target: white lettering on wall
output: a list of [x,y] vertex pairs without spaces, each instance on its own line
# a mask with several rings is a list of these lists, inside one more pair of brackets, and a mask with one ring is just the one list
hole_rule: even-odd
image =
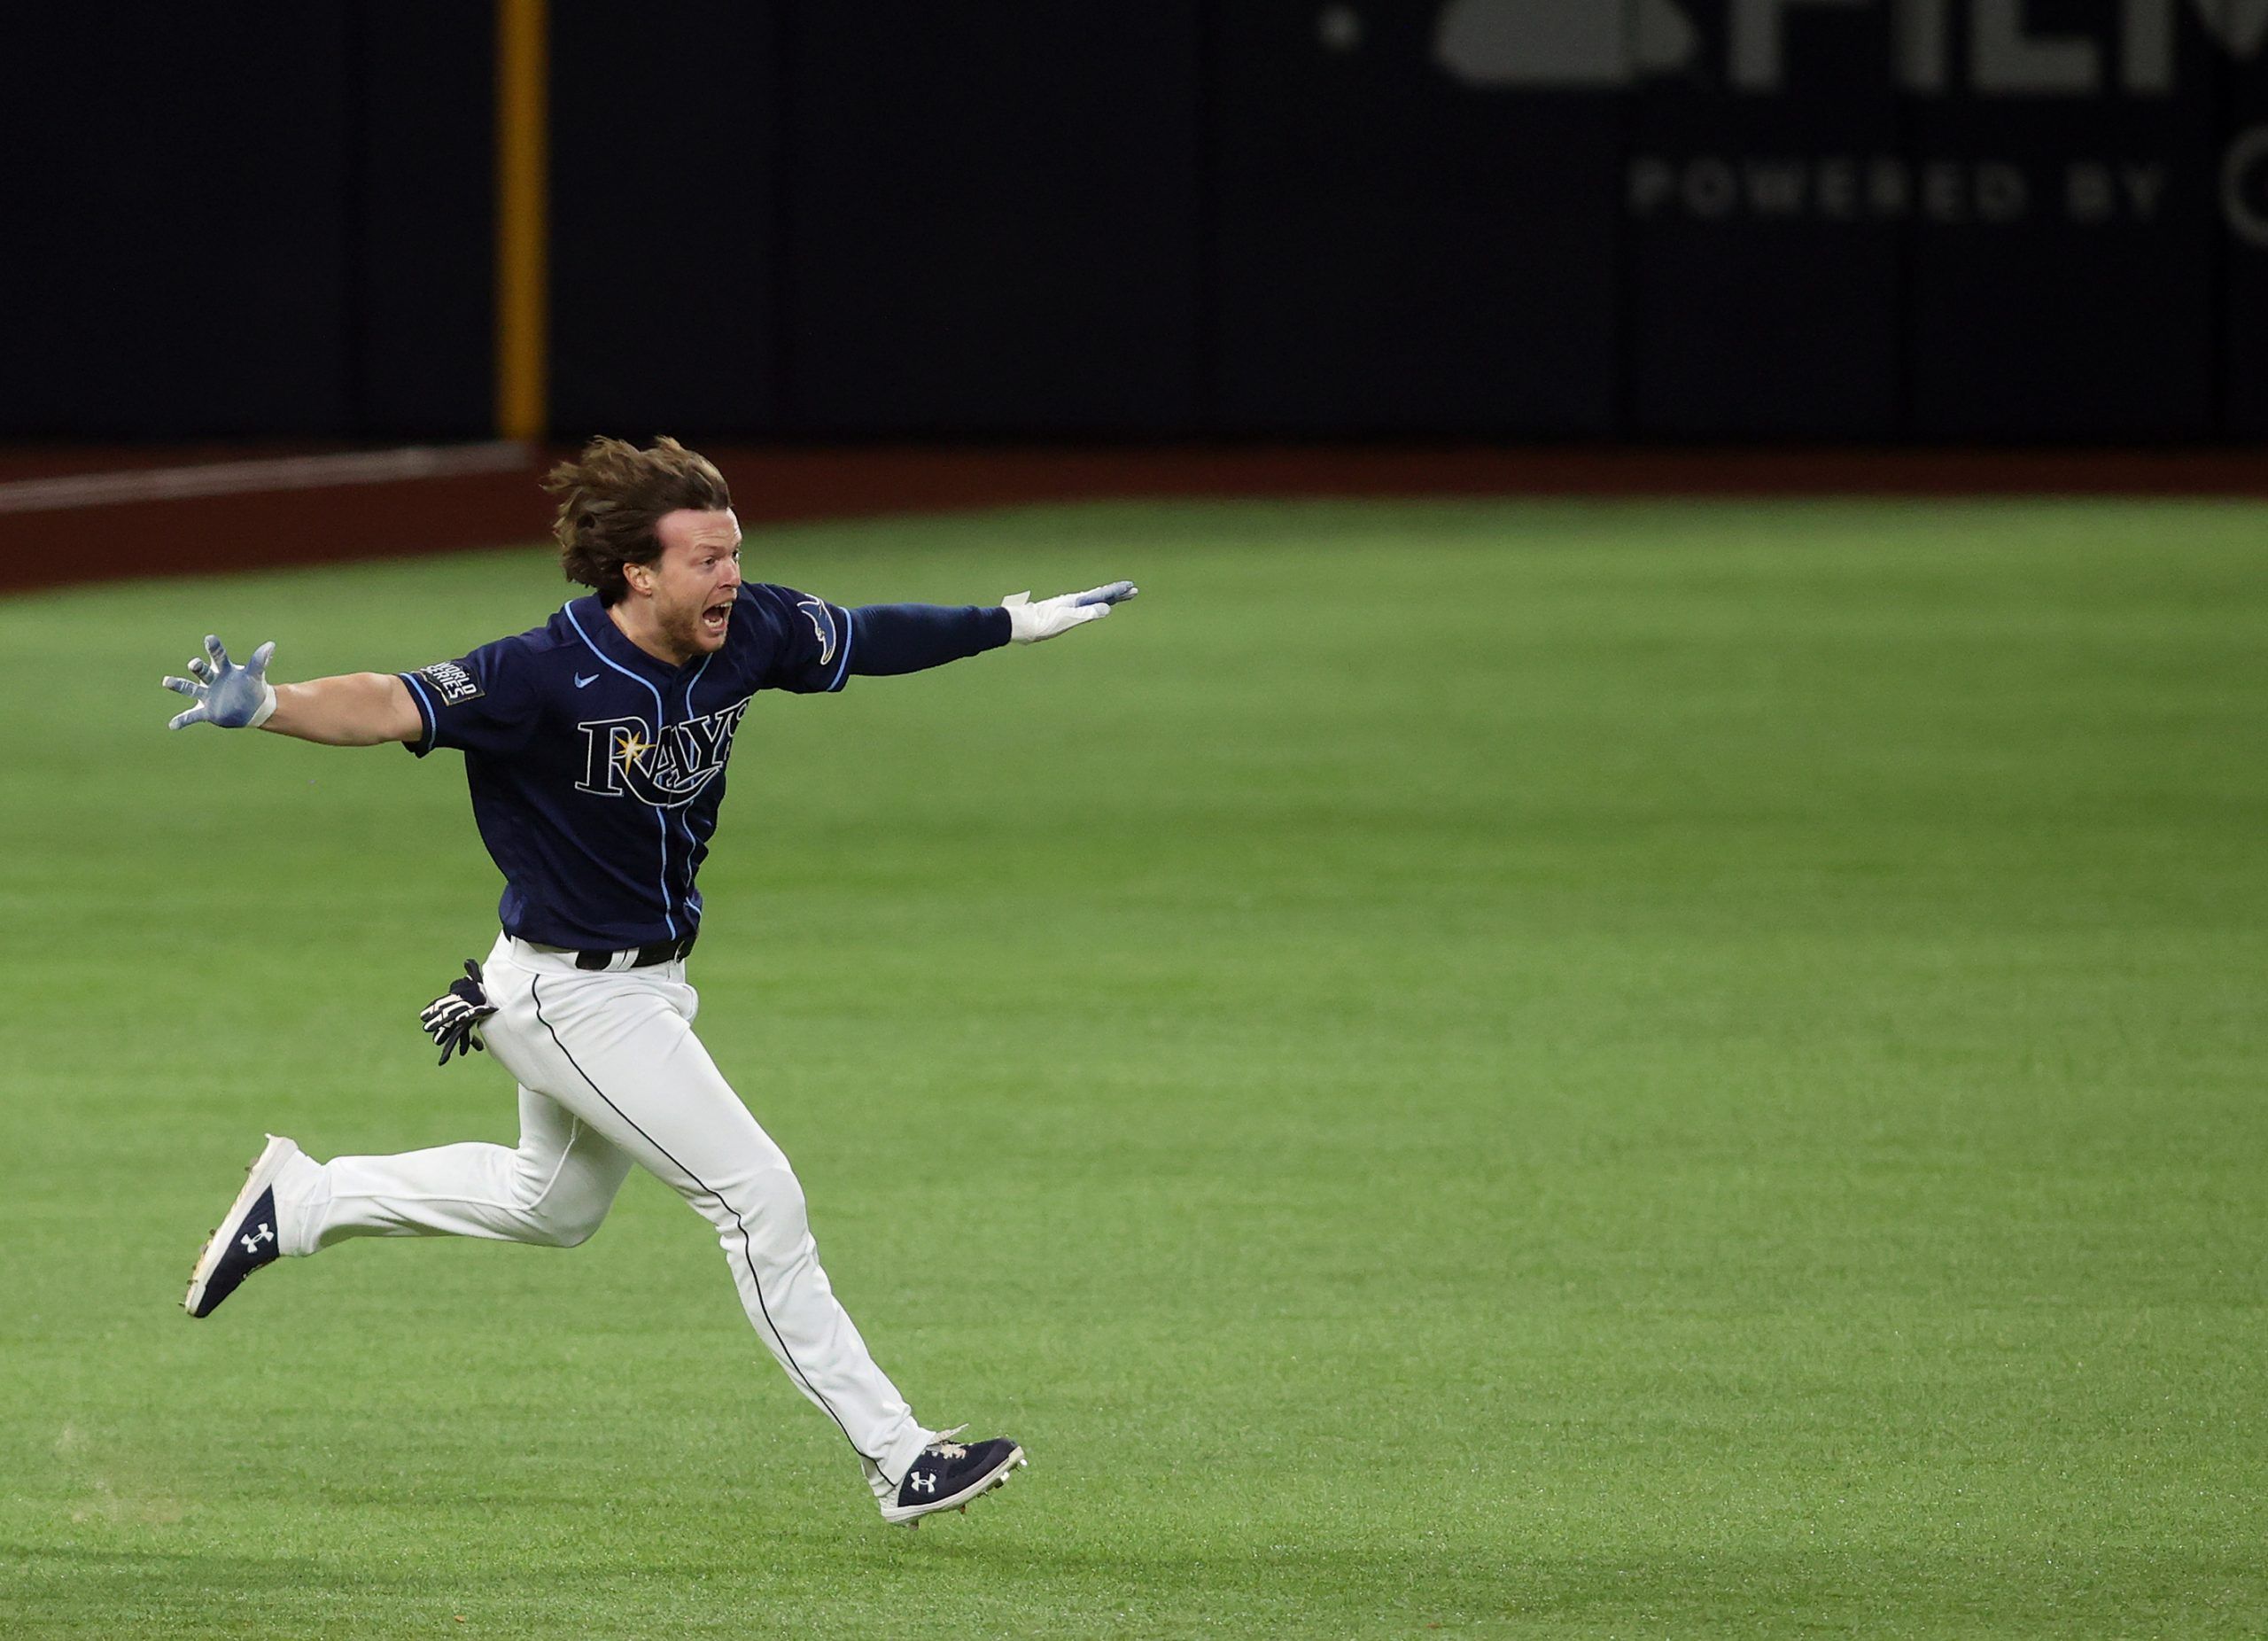
[[1773,91],[1783,89],[1787,81],[1785,56],[1785,12],[1802,5],[1868,8],[1874,0],[1734,0],[1731,15],[1730,69],[1733,84],[1746,91]]
[[1941,93],[1946,89],[1949,77],[1948,41],[1948,0],[1899,0],[1892,16],[1898,82],[1906,89],[1922,93]]
[[2094,42],[2082,37],[2032,35],[2025,32],[2025,0],[1973,0],[1971,17],[1971,73],[1977,89],[1991,95],[2087,94],[2100,90],[2101,76],[2100,52]]
[[2174,85],[2175,0],[2121,0],[2121,57],[2124,89],[2135,95],[2170,96]]

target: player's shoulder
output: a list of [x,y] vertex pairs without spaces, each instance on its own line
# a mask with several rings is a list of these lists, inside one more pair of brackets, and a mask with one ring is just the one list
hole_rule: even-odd
[[822,602],[813,595],[791,587],[768,583],[744,582],[739,590],[739,602],[781,612],[791,611],[799,605]]
[[803,610],[802,620],[811,620],[811,609],[822,602],[796,589],[768,583],[743,583],[735,600],[742,615],[754,618],[748,621],[735,621],[734,626],[751,640],[761,639],[775,643],[794,628],[799,608]]
[[561,650],[589,649],[588,634],[594,621],[607,618],[603,606],[594,595],[569,601],[552,614],[544,625],[518,635],[513,642],[523,643],[528,655],[548,655]]
[[[554,642],[548,622],[545,626],[490,640],[462,654],[462,663],[434,664],[460,671],[467,665],[485,672],[509,665],[551,647]],[[421,676],[435,670],[434,666],[408,669]]]
[[482,648],[501,659],[522,664],[545,662],[569,649],[580,647],[583,642],[571,623],[569,609],[561,609],[538,626],[495,639]]
[[836,608],[821,596],[789,587],[766,583],[744,583],[740,591],[742,602],[754,606],[772,620],[784,627],[800,620],[825,626],[832,624],[832,611]]
[[840,623],[838,608],[819,595],[774,583],[743,584],[741,596],[755,604],[771,632],[799,644],[806,638],[831,652],[838,641]]
[[540,625],[519,633],[504,635],[479,646],[465,657],[465,665],[490,688],[512,684],[536,685],[553,669],[557,657],[580,642],[563,609]]

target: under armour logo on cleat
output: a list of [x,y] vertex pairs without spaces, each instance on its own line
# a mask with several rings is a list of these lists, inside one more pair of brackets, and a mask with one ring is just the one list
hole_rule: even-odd
[[914,1491],[935,1495],[936,1476],[913,1472],[908,1477],[908,1485]]
[[272,1242],[276,1240],[272,1228],[263,1221],[255,1233],[245,1235],[239,1239],[247,1255],[257,1253],[261,1241]]

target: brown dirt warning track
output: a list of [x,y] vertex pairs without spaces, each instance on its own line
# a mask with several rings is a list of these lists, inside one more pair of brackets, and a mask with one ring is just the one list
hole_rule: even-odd
[[[726,474],[745,524],[1104,499],[1365,496],[2162,495],[2268,496],[2268,451],[1798,451],[1690,449],[1320,447],[784,448],[704,446]],[[79,582],[434,553],[541,538],[549,504],[535,480],[556,452],[512,443],[376,448],[274,445],[0,449],[0,594]]]

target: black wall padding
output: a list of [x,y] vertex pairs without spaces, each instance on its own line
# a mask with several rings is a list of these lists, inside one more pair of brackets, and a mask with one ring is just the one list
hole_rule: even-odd
[[[924,0],[553,0],[551,311],[552,420],[558,432],[819,439],[1355,437],[2047,443],[2205,442],[2268,438],[2268,14],[2260,0],[1177,0],[1117,8],[1057,0],[941,5]],[[125,0],[108,6],[24,8],[7,28],[5,237],[0,238],[0,436],[475,436],[493,424],[493,10],[383,0],[256,0],[203,8]]]
[[1242,433],[1415,432],[1601,437],[1614,428],[1619,110],[1614,97],[1553,93],[1513,99],[1458,83],[1435,62],[1435,5],[1405,0],[1336,8],[1300,0],[1245,0],[1216,8],[1211,92],[1209,377],[1217,426]]
[[552,423],[563,432],[610,432],[627,437],[769,431],[778,421],[781,343],[780,115],[783,91],[778,9],[767,4],[650,0],[627,6],[600,0],[561,0],[551,8],[553,134],[551,185]]
[[[2013,220],[1995,221],[1976,167],[1961,167],[1953,222],[1915,235],[1907,323],[1914,385],[1909,433],[1922,439],[2167,441],[2203,439],[2215,434],[2223,223],[2213,183],[2222,127],[2211,60],[2200,35],[2186,34],[2179,66],[2186,94],[2158,97],[1946,98],[1913,111],[1913,144],[1918,156],[1984,156],[2023,181],[2026,209]],[[2109,87],[2120,71],[2108,35],[2047,27],[2057,8],[2037,6],[2042,35],[2093,46],[2097,71]]]
[[370,4],[350,12],[356,61],[350,65],[349,93],[357,129],[352,185],[361,202],[349,276],[350,307],[356,318],[357,422],[365,433],[453,437],[483,436],[493,427],[494,23],[490,5]]
[[1890,439],[1900,431],[1903,407],[1900,313],[1906,219],[1898,191],[1904,155],[1899,107],[1889,77],[1889,13],[1790,19],[1780,91],[1768,97],[1743,92],[1730,83],[1728,0],[1696,0],[1683,9],[1694,27],[1684,65],[1650,71],[1630,99],[1622,195],[1626,250],[1623,354],[1629,377],[1624,428],[1643,436],[1673,439]]
[[1193,0],[1112,7],[1042,0],[940,6],[928,0],[837,0],[796,8],[785,170],[784,264],[789,297],[787,383],[792,426],[816,433],[1153,433],[1187,428],[1198,408],[1198,18]]
[[2222,416],[2221,432],[2230,439],[2268,439],[2268,41],[2264,47],[2244,68],[2227,67],[2219,82],[2230,137],[2217,177],[2229,225],[2225,231],[2221,294],[2225,321],[2220,376]]
[[0,138],[7,151],[5,250],[0,256],[8,335],[0,350],[0,434],[183,438],[280,432],[338,433],[352,425],[346,13],[342,6],[247,0],[227,6],[31,7],[12,12],[5,28],[9,94],[0,99]]

